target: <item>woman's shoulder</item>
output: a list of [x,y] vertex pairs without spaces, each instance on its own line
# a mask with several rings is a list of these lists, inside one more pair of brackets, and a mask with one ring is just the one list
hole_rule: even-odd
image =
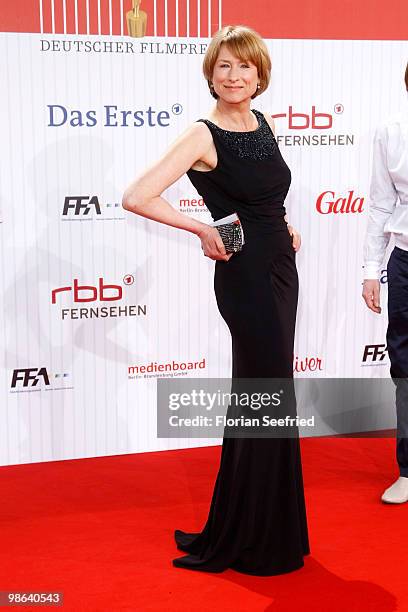
[[199,157],[207,151],[211,145],[213,140],[211,132],[203,122],[195,121],[195,122],[186,127],[186,128],[173,143],[173,149],[180,150],[192,151]]
[[267,112],[262,112],[256,109],[253,109],[253,111],[257,117],[262,119],[263,118],[269,126],[273,134],[275,135],[275,123],[272,114]]
[[184,131],[182,135],[186,138],[197,138],[203,141],[207,141],[211,140],[211,134],[206,123],[204,119],[198,119],[193,123],[188,126]]
[[211,145],[212,139],[211,134],[203,123],[195,122],[185,128],[178,136],[169,147],[167,153],[171,155],[177,154],[178,156],[188,154],[199,157],[206,152]]

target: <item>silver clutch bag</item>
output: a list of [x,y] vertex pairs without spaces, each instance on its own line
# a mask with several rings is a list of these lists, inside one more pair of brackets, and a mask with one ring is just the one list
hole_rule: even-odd
[[209,224],[213,227],[216,227],[221,237],[227,253],[235,253],[241,251],[244,244],[244,232],[241,223],[237,214],[235,213],[230,215]]

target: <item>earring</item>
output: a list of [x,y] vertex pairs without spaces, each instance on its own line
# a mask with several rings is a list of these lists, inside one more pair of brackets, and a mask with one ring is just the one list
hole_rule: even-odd
[[213,83],[211,82],[209,82],[209,88],[211,93],[215,92],[214,91]]
[[260,85],[258,82],[257,89],[259,90],[260,89]]

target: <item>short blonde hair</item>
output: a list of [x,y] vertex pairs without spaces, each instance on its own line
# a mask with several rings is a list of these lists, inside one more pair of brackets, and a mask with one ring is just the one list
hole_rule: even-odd
[[265,43],[259,34],[251,28],[241,25],[230,25],[224,27],[215,33],[207,50],[204,58],[203,67],[203,73],[209,87],[212,96],[217,99],[218,97],[212,87],[212,77],[215,64],[219,55],[221,45],[225,44],[230,51],[232,53],[242,61],[251,61],[257,68],[260,85],[259,89],[253,94],[252,99],[264,92],[267,88],[270,81],[271,67],[271,61],[268,50]]

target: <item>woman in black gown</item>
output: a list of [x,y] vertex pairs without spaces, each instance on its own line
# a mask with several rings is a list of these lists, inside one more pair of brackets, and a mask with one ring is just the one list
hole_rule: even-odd
[[[200,119],[182,135],[162,158],[128,187],[123,202],[125,208],[143,216],[195,233],[200,237],[204,254],[216,260],[214,285],[219,310],[232,334],[233,378],[293,378],[293,348],[298,292],[298,281],[295,258],[298,241],[297,235],[289,231],[285,219],[284,201],[290,185],[290,171],[282,157],[274,136],[272,118],[250,108],[250,100],[267,88],[270,76],[270,58],[266,47],[259,35],[245,26],[227,26],[214,35],[204,61],[204,74],[217,104],[208,119]],[[176,529],[175,537],[178,548],[188,554],[173,560],[174,566],[210,572],[220,572],[228,568],[254,575],[275,575],[300,568],[309,549],[299,442],[298,438],[224,438],[220,464],[207,521],[201,533],[186,533]],[[239,253],[227,254],[217,230],[175,211],[159,194],[181,176],[185,171],[216,221],[236,211],[241,221],[245,237],[244,247]]]

